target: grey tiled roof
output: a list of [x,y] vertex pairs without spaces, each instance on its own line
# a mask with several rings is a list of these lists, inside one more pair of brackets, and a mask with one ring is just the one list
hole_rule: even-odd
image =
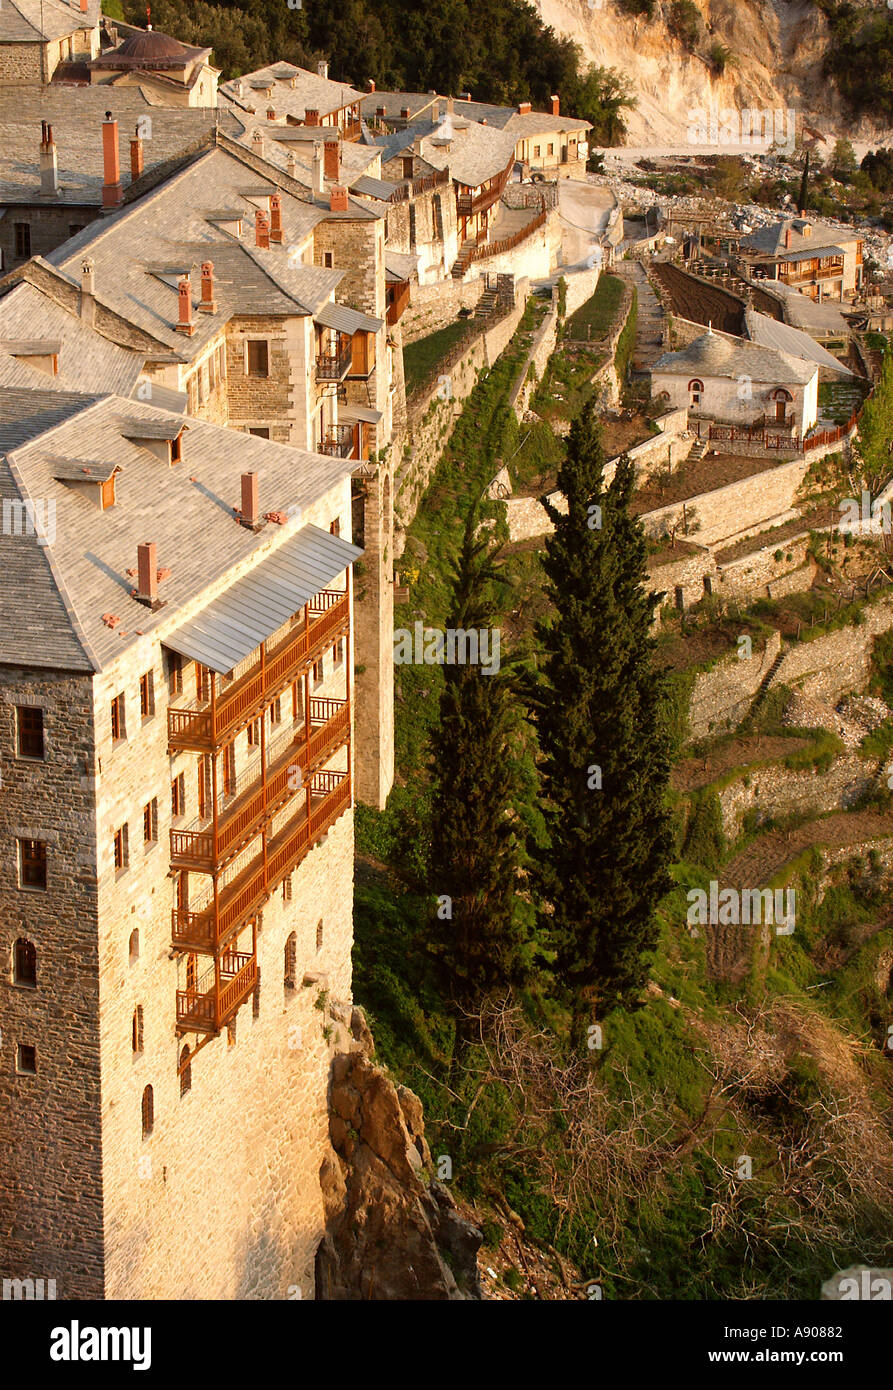
[[57,377],[51,379],[42,371],[25,362],[15,362],[26,372],[13,375],[7,366],[11,360],[0,343],[0,380],[11,385],[16,381],[43,389],[51,386],[57,389],[84,392],[112,392],[128,396],[134,388],[142,366],[142,357],[111,342],[30,284],[22,283],[0,299],[0,336],[12,339],[33,330],[36,326],[59,341]]
[[[244,109],[252,107],[260,113],[271,107],[279,114],[288,114],[303,120],[307,108],[317,110],[321,118],[361,100],[362,94],[344,83],[322,78],[315,73],[283,63],[276,63],[220,85],[219,91],[225,99]],[[264,89],[267,85],[272,87],[272,94],[267,96]]]
[[720,333],[709,332],[700,336],[682,350],[663,354],[653,363],[652,372],[687,373],[726,378],[748,377],[755,381],[774,383],[790,382],[803,385],[811,380],[817,369],[815,363],[794,358],[783,352]]
[[37,42],[41,39],[54,40],[71,35],[80,30],[95,28],[99,21],[100,13],[100,0],[88,0],[86,13],[81,12],[79,5],[74,6],[61,0],[24,0],[2,0],[0,7],[0,43]]
[[757,345],[774,349],[833,370],[843,375],[854,375],[848,368],[805,332],[754,310],[745,309],[745,327],[749,338]]
[[[297,515],[353,470],[353,462],[309,453],[191,418],[180,463],[170,466],[122,433],[122,421],[166,422],[167,414],[139,401],[0,389],[0,495],[8,500],[39,502],[53,525],[46,528],[50,544],[40,545],[36,534],[0,533],[0,562],[5,582],[0,588],[0,662],[85,670],[103,666],[144,633],[166,626],[238,562],[273,548],[301,525]],[[115,505],[101,512],[82,489],[55,480],[59,457],[119,466]],[[131,597],[139,543],[155,541],[159,566],[172,570],[158,589],[165,606],[153,613]],[[247,471],[258,471],[261,511],[291,512],[293,519],[285,527],[270,522],[257,534],[237,524],[232,510],[240,504],[240,476]],[[102,620],[109,613],[120,619],[113,627]]]
[[[796,259],[791,253],[816,251],[826,255],[834,253],[834,247],[840,255],[839,239],[855,241],[859,234],[854,230],[848,235],[846,229],[835,228],[823,223],[804,218],[787,218],[766,227],[759,228],[740,239],[739,246],[742,251],[790,259]],[[812,230],[810,236],[804,236],[801,229],[808,223]],[[785,235],[790,230],[790,247],[785,247]]]
[[[476,188],[502,172],[514,157],[515,139],[510,132],[459,120],[440,125],[435,132],[421,141],[421,156],[436,169],[449,169],[452,179],[470,188]],[[437,144],[451,125],[453,136],[446,145]]]

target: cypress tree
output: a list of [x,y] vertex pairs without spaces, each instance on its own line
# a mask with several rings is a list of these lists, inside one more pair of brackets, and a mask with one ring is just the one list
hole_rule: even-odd
[[[447,988],[461,1008],[471,1007],[491,991],[513,984],[521,978],[523,937],[516,913],[518,858],[516,832],[509,808],[516,784],[511,745],[513,722],[513,679],[502,663],[491,675],[479,664],[445,664],[439,723],[430,743],[433,763],[431,885],[439,900],[430,947],[440,963]],[[476,509],[471,509],[457,566],[448,627],[467,631],[489,627],[493,615],[490,594],[500,578],[494,552],[487,538],[476,538]]]
[[635,479],[632,467],[624,455],[609,486],[605,488],[599,431],[590,404],[573,423],[557,485],[569,504],[566,515],[547,503],[554,529],[543,554],[547,594],[555,608],[554,618],[538,627],[544,657],[533,705],[541,755],[543,810],[551,847],[540,859],[538,878],[542,899],[540,930],[555,952],[554,973],[571,998],[576,1038],[586,1016],[634,999],[647,977],[647,956],[656,943],[655,906],[672,884],[667,871],[674,845],[664,799],[669,775],[669,740],[662,712],[665,678],[653,664],[654,641],[649,632],[657,596],[646,590],[646,541],[640,524],[628,513]]

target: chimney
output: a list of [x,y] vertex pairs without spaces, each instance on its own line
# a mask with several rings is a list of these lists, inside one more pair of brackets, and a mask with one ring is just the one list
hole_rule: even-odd
[[88,0],[80,0],[80,9],[81,13],[86,14],[88,7]]
[[256,247],[263,249],[269,249],[270,243],[270,227],[268,218],[266,213],[258,208],[255,213],[255,223]]
[[367,81],[367,89],[370,94],[376,92],[376,85],[374,79],[368,78]]
[[176,326],[177,331],[181,331],[188,336],[192,336],[195,330],[192,318],[191,283],[189,274],[184,274],[178,282],[178,322]]
[[331,187],[330,194],[330,211],[335,212],[348,212],[348,193],[347,186],[336,184]]
[[259,504],[258,475],[256,471],[241,474],[241,511],[240,520],[243,525],[254,527],[259,523]]
[[454,112],[454,100],[453,96],[449,96],[446,100],[446,111],[448,115],[452,115]]
[[104,179],[102,191],[102,204],[104,209],[110,209],[120,206],[122,199],[122,189],[120,181],[119,149],[118,144],[118,123],[112,117],[112,112],[107,110],[102,128]]
[[312,171],[312,188],[314,195],[319,197],[323,196],[324,190],[324,173],[323,150],[320,142],[315,142],[314,147]]
[[243,84],[241,78],[234,80],[234,85],[235,95],[240,98],[243,96]]
[[470,90],[460,94],[460,99],[467,102],[471,102],[472,96]]
[[384,119],[386,115],[386,107],[382,105],[376,108],[376,116],[380,119]]
[[327,140],[324,145],[324,172],[326,178],[337,183],[340,177],[340,148],[337,140],[329,141]]
[[134,598],[152,609],[159,605],[157,590],[157,548],[155,542],[138,543],[138,562],[137,566],[138,586]]
[[409,107],[402,107],[400,111],[400,115],[402,119],[409,119],[410,111]]
[[274,108],[268,107],[266,114],[266,117],[268,121],[274,122],[276,118],[276,113]]
[[327,60],[319,60],[317,66],[317,73],[320,78],[327,80],[329,72],[329,64]]
[[252,152],[260,158],[264,158],[264,137],[263,132],[259,129],[255,129],[252,135]]
[[144,166],[143,143],[141,137],[138,135],[131,138],[130,146],[131,179],[133,183],[138,180],[142,174]]
[[95,307],[95,284],[94,263],[92,259],[86,258],[82,261],[81,272],[81,287],[79,311],[81,319],[92,326],[94,321]]
[[58,195],[59,188],[57,162],[57,154],[52,125],[48,121],[43,121],[40,151],[40,190],[43,195]]
[[520,102],[518,109],[518,114],[522,115],[531,113],[531,105],[530,101]]
[[786,249],[790,249],[792,238],[791,226],[786,226],[785,230],[784,243]]
[[214,267],[212,261],[204,261],[201,266],[201,300],[198,308],[203,312],[215,313],[217,308],[214,296],[214,282],[213,277]]
[[554,117],[558,117],[560,114],[560,97],[556,94],[551,94],[551,113]]
[[313,127],[319,126],[320,122],[318,109],[308,108],[305,111],[305,125]]
[[271,196],[270,203],[271,220],[270,225],[270,240],[275,243],[282,243],[283,239],[282,216],[282,206],[281,195],[277,192]]
[[290,151],[287,158],[287,173],[290,178],[297,181],[297,161],[294,153]]

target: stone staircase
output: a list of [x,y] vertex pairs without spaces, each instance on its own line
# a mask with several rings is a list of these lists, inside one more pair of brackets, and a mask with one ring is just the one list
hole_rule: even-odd
[[614,272],[628,283],[637,292],[637,322],[636,341],[632,359],[632,370],[634,374],[646,375],[654,362],[664,352],[665,313],[651,286],[643,265],[638,260],[623,260],[615,265]]
[[487,289],[481,296],[475,308],[473,318],[480,320],[490,317],[496,310],[498,303],[498,296],[495,290]]
[[698,438],[695,441],[687,457],[687,462],[698,462],[703,459],[708,450],[708,443],[706,439]]

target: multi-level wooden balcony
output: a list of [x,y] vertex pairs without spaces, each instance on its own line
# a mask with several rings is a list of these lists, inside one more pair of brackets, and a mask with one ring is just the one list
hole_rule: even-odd
[[168,741],[172,748],[214,751],[248,723],[273,699],[321,656],[322,652],[348,631],[350,616],[348,591],[322,590],[306,605],[303,622],[298,623],[273,649],[261,643],[257,660],[233,682],[219,690],[220,678],[209,673],[209,699],[168,708]]
[[340,382],[347,374],[350,369],[352,357],[352,347],[350,337],[339,334],[336,347],[334,351],[318,353],[316,357],[316,376],[318,381],[331,382]]
[[347,700],[311,697],[309,701],[310,721],[297,733],[289,732],[270,747],[265,758],[260,756],[247,765],[228,794],[219,795],[210,813],[189,827],[170,830],[170,854],[172,866],[206,872],[217,872],[250,842],[289,799],[307,785],[312,775],[350,737],[350,706]]
[[219,953],[225,945],[255,914],[279,884],[306,856],[322,836],[351,804],[351,780],[349,772],[324,770],[313,773],[293,796],[296,803],[294,814],[272,835],[268,825],[256,838],[257,848],[247,864],[230,883],[220,886],[215,878],[210,898],[197,909],[174,908],[172,915],[172,943],[178,949]]
[[253,940],[251,952],[229,950],[221,952],[193,987],[177,991],[177,1031],[216,1034],[232,1019],[240,1006],[255,989],[257,982],[256,944]]

